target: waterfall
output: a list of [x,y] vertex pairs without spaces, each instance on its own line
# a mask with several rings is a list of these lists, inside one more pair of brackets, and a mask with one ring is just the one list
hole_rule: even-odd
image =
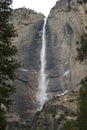
[[46,35],[45,31],[47,18],[44,18],[43,32],[42,35],[42,45],[40,54],[41,68],[40,66],[39,79],[38,77],[39,81],[38,79],[39,84],[38,87],[38,91],[36,97],[38,104],[38,108],[36,109],[40,110],[44,107],[43,106],[47,100],[48,99],[46,91],[47,91],[47,86],[48,82],[46,76],[47,78],[46,71]]

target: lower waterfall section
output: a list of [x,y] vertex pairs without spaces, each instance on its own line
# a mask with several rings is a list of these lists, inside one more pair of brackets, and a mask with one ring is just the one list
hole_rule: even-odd
[[46,35],[45,31],[47,18],[45,18],[44,21],[43,29],[42,36],[42,46],[40,54],[40,57],[41,65],[39,74],[38,83],[39,81],[38,90],[36,97],[38,103],[38,107],[37,110],[41,110],[43,107],[43,106],[47,100],[48,99],[46,91],[47,91],[47,84],[48,84],[46,72]]

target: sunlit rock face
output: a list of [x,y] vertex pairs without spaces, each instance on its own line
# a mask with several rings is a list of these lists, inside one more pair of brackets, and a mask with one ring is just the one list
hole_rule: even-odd
[[87,17],[85,12],[86,8],[85,10],[86,5],[81,5],[75,0],[61,0],[57,2],[56,5],[52,8],[48,18],[47,31],[47,69],[49,82],[48,89],[49,94],[55,95],[55,93],[61,92],[66,90],[67,89],[68,89],[70,93],[74,86],[75,87],[86,74],[86,69],[85,65],[81,64],[76,60],[77,56],[77,49],[76,51],[77,46],[76,42],[80,40],[81,33],[82,34],[85,30],[86,32],[85,27],[87,27],[87,22],[86,24]]

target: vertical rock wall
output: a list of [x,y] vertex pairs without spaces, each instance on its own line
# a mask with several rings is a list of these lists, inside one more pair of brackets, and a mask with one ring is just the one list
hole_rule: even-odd
[[81,79],[86,75],[87,71],[86,67],[83,62],[82,64],[77,61],[76,62],[77,54],[77,49],[76,51],[77,46],[76,42],[80,40],[80,37],[85,30],[85,29],[87,26],[86,6],[87,5],[81,4],[80,4],[75,0],[70,0],[72,1],[66,0],[59,0],[53,8],[52,8],[48,18],[47,31],[47,70],[49,81],[49,86],[48,91],[50,96],[50,94],[54,95],[63,92],[67,89],[68,89],[70,93],[72,89],[77,86]]
[[[51,97],[63,92],[67,89],[70,91],[77,86],[81,79],[86,75],[87,71],[85,64],[80,64],[77,60],[76,62],[77,53],[76,49],[77,47],[76,42],[80,40],[80,37],[83,32],[87,30],[87,26],[86,5],[77,3],[77,0],[62,0],[57,2],[55,6],[52,8],[47,21],[46,32],[47,47],[46,54],[47,65],[46,70],[48,77],[47,77],[49,81],[48,86],[48,95]],[[36,95],[38,84],[38,75],[40,68],[40,53],[42,40],[42,36],[43,20],[44,16],[42,14],[38,14],[31,10],[23,8],[24,9],[18,9],[14,11],[12,16],[10,20],[14,25],[15,29],[17,30],[18,36],[19,37],[15,38],[14,43],[18,48],[18,53],[17,57],[21,62],[21,68],[17,71],[18,74],[16,82],[16,92],[13,97],[14,101],[14,105],[12,107],[12,111],[16,113],[19,118],[18,119],[18,121],[23,120],[31,120],[32,116],[35,113],[37,105],[36,102]],[[16,120],[18,118],[14,117],[12,121]]]
[[16,92],[13,97],[14,97],[14,104],[12,107],[12,111],[16,112],[20,117],[22,119],[31,119],[31,118],[33,114],[36,110],[36,93],[38,85],[38,75],[40,68],[40,58],[41,42],[42,36],[43,20],[44,16],[42,14],[38,14],[31,10],[23,8],[22,8],[14,11],[12,16],[10,20],[14,25],[14,26],[17,31],[18,37],[15,38],[14,43],[17,47],[18,48],[18,52],[17,59],[21,62],[21,66],[18,71],[18,74],[16,82]]

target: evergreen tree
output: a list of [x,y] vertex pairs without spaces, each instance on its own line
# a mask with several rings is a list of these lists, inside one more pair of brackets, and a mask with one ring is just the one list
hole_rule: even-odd
[[73,126],[73,121],[66,121],[65,126],[65,130],[76,130]]
[[2,111],[0,107],[0,130],[5,130],[7,125],[7,122],[5,118],[5,112],[3,110]]
[[[4,104],[8,109],[11,102],[10,95],[14,92],[15,88],[14,84],[15,76],[15,70],[19,67],[19,63],[17,61],[14,57],[17,52],[17,48],[12,43],[13,38],[16,36],[16,35],[13,25],[9,23],[9,17],[11,16],[12,10],[11,8],[12,0],[0,0],[0,130],[4,130],[5,124],[2,123],[5,122],[3,123],[7,122],[5,120],[5,115],[4,117],[5,113],[4,110],[1,109],[1,104]],[[2,129],[1,127],[2,125]]]
[[87,77],[85,78],[81,81],[81,87],[79,92],[79,96],[78,109],[78,114],[77,118],[79,129],[80,130],[87,130]]
[[[77,119],[79,130],[87,130],[87,77],[83,78],[85,79],[82,79],[80,84],[81,86],[79,91],[79,95],[78,106]],[[87,33],[83,33],[83,35],[81,37],[80,43],[77,44],[79,44],[79,48],[77,49],[78,53],[78,61],[79,59],[81,63],[82,61],[87,59]]]
[[83,0],[84,3],[87,3],[87,0]]
[[78,0],[76,1],[80,4],[87,3],[87,0]]
[[87,59],[87,33],[83,33],[83,35],[81,37],[80,42],[78,42],[76,43],[80,46],[77,48],[78,54],[78,58],[81,62],[86,59]]

